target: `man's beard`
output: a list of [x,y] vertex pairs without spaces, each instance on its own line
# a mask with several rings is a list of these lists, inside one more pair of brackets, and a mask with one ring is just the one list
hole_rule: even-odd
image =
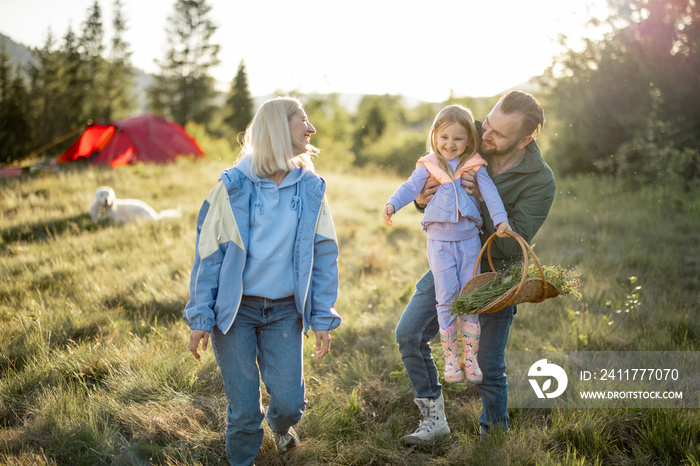
[[484,148],[484,142],[482,141],[479,152],[482,156],[486,155],[487,156],[496,156],[503,155],[513,152],[517,146],[518,140],[509,146],[503,149],[498,149],[497,147],[493,146],[489,148]]

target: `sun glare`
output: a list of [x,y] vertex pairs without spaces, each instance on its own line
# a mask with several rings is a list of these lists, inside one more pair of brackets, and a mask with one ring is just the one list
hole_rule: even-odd
[[[211,72],[221,88],[228,88],[241,60],[245,63],[251,92],[255,95],[265,95],[276,91],[363,94],[397,94],[429,101],[442,101],[452,93],[461,96],[490,96],[519,85],[542,73],[560,52],[559,37],[567,36],[567,45],[575,46],[581,37],[592,31],[585,27],[592,15],[603,20],[606,16],[606,0],[540,0],[534,3],[511,0],[496,2],[467,2],[459,0],[437,0],[427,5],[423,2],[382,2],[362,0],[344,4],[322,0],[308,0],[301,11],[288,2],[246,2],[241,4],[220,0],[209,0],[218,28],[213,39],[221,46],[221,64]],[[32,47],[43,47],[49,30],[59,44],[68,27],[78,33],[93,0],[67,0],[58,8],[47,6],[40,0],[17,2],[1,1],[4,15],[0,15],[0,31],[16,41]],[[131,45],[133,65],[151,74],[158,71],[154,61],[163,57],[165,42],[165,26],[175,0],[155,0],[147,2],[122,0],[129,27],[125,39]],[[264,18],[266,22],[266,40],[250,40],[258,35],[259,22],[231,20],[227,18]],[[101,4],[106,41],[111,35],[111,10],[104,0]],[[291,40],[288,25],[290,20],[309,25],[300,37]],[[268,15],[271,8],[278,14]]]

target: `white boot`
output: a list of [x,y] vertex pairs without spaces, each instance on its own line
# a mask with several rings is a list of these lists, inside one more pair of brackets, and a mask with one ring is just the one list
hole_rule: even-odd
[[292,448],[294,448],[298,445],[300,441],[298,436],[293,427],[289,427],[288,431],[284,434],[280,434],[273,431],[272,433],[279,452],[283,453],[287,451]]
[[432,443],[444,439],[450,435],[450,430],[444,412],[444,399],[442,393],[437,399],[433,400],[426,398],[415,398],[414,401],[421,411],[424,418],[420,425],[415,432],[402,438],[403,442],[408,444],[415,445],[426,443]]

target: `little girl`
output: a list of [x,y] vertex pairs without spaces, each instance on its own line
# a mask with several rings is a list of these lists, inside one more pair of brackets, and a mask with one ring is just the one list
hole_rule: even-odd
[[456,316],[450,315],[450,304],[473,274],[481,247],[479,233],[483,223],[477,200],[462,188],[460,180],[462,174],[471,171],[475,172],[479,189],[485,201],[499,237],[507,236],[505,232],[511,230],[504,207],[494,184],[485,170],[486,162],[477,152],[479,138],[471,111],[459,105],[450,105],[441,110],[435,118],[429,133],[427,143],[428,155],[420,158],[411,177],[398,188],[385,206],[382,215],[386,226],[392,225],[391,217],[400,209],[415,199],[430,176],[435,177],[441,184],[425,209],[421,227],[427,231],[429,264],[435,280],[438,320],[445,363],[444,378],[446,382],[460,382],[464,377],[471,381],[481,381],[482,374],[477,361],[480,333],[478,315],[465,316],[460,324],[463,350],[462,361],[458,361]]
[[[315,132],[300,102],[292,98],[275,98],[263,103],[246,130],[242,157],[236,165],[222,173],[218,183],[203,203],[197,222],[197,240],[190,284],[190,299],[182,313],[191,330],[189,348],[198,360],[200,340],[204,351],[211,339],[228,401],[226,437],[226,452],[231,465],[252,465],[263,441],[262,419],[266,418],[279,452],[283,452],[298,445],[299,439],[293,427],[301,418],[306,405],[302,355],[302,335],[312,330],[316,337],[316,358],[323,358],[330,350],[330,332],[340,324],[341,318],[334,309],[338,290],[338,245],[325,194],[326,182],[314,173],[310,155],[317,151],[308,141]],[[260,377],[270,394],[267,409],[261,405]]]

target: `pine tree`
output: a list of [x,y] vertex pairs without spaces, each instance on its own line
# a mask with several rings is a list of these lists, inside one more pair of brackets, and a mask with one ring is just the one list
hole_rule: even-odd
[[253,102],[248,87],[248,81],[244,63],[240,62],[237,73],[232,83],[230,91],[226,103],[227,115],[224,120],[230,132],[233,136],[231,141],[234,146],[237,143],[239,134],[245,131],[246,127],[253,117]]
[[0,51],[0,163],[5,164],[22,158],[31,150],[32,136],[29,111],[29,98],[24,80],[19,69],[14,69],[9,64],[9,57],[4,46]]
[[101,8],[96,0],[88,10],[88,15],[83,25],[83,33],[80,39],[80,46],[82,50],[83,57],[90,66],[90,70],[93,74],[96,72],[104,52],[104,30],[102,22]]
[[174,13],[169,19],[166,34],[168,46],[165,59],[161,61],[156,60],[161,72],[156,76],[156,82],[149,90],[149,99],[152,111],[163,114],[182,125],[192,121],[205,124],[210,123],[213,112],[212,100],[215,95],[214,80],[208,72],[219,63],[218,54],[220,46],[210,42],[217,27],[209,17],[211,8],[205,0],[177,0]]
[[30,77],[31,113],[31,118],[36,132],[33,145],[35,148],[44,145],[73,130],[85,125],[86,121],[83,116],[86,80],[86,71],[79,52],[75,35],[69,27],[64,39],[64,43],[61,49],[55,51],[53,37],[49,31],[44,47],[36,51],[38,65],[30,67],[29,72]]
[[30,93],[33,97],[32,120],[37,123],[42,122],[36,128],[36,133],[34,143],[37,147],[49,141],[52,135],[57,133],[56,127],[60,123],[56,120],[58,113],[55,109],[60,108],[58,87],[59,73],[59,66],[58,53],[54,49],[54,39],[52,33],[49,29],[46,40],[42,48],[36,50],[37,64],[29,66],[30,86]]
[[128,43],[123,38],[124,33],[127,29],[126,21],[122,11],[123,5],[121,0],[114,0],[113,7],[113,24],[114,34],[111,41],[111,50],[107,66],[106,89],[107,100],[105,117],[109,120],[118,120],[130,116],[136,107],[133,94],[135,73],[131,64],[131,54]]
[[57,85],[58,102],[60,102],[57,118],[59,119],[59,132],[54,137],[70,131],[77,126],[84,126],[90,119],[100,118],[95,114],[90,114],[91,109],[96,108],[95,97],[91,92],[90,87],[93,82],[89,68],[86,64],[81,53],[81,42],[69,28],[64,40],[63,48],[59,54],[59,73]]
[[103,120],[108,118],[108,108],[107,67],[103,56],[105,48],[104,43],[104,31],[99,3],[96,0],[88,10],[88,15],[83,25],[83,31],[78,44],[81,58],[86,68],[85,77],[85,104],[83,119]]
[[5,100],[8,92],[9,84],[9,78],[11,70],[9,63],[10,58],[7,52],[6,46],[3,42],[0,49],[0,104]]

